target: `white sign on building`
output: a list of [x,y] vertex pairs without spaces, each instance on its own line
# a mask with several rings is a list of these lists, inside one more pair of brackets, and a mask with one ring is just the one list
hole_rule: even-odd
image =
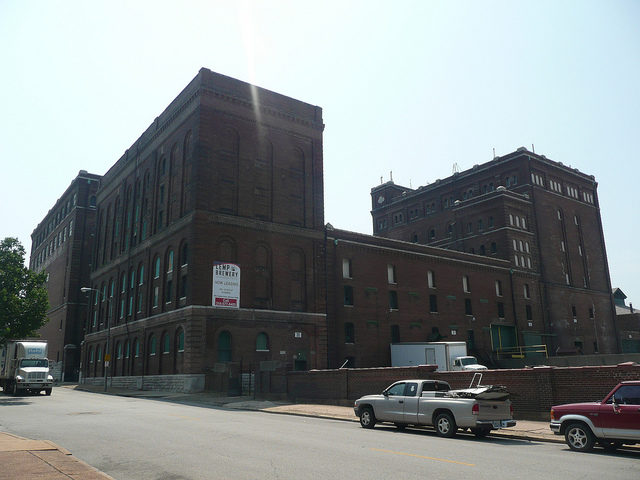
[[227,263],[215,262],[213,268],[213,290],[212,305],[217,307],[230,308],[239,308],[240,300],[240,268],[237,264]]

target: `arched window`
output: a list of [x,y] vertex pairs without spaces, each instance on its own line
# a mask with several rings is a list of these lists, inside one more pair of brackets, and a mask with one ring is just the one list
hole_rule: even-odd
[[184,352],[184,345],[185,337],[184,330],[183,328],[179,328],[176,333],[176,351],[179,352]]
[[144,265],[142,264],[140,264],[139,269],[139,285],[143,285],[144,281]]
[[149,355],[156,355],[157,349],[157,341],[155,335],[152,334],[149,339]]
[[119,342],[117,342],[116,347],[116,357],[117,359],[121,359],[122,357],[122,344]]
[[159,278],[160,274],[160,263],[161,265],[160,257],[156,257],[154,265],[154,278]]
[[163,335],[162,340],[162,354],[166,354],[170,353],[170,338],[169,334],[165,332]]
[[218,341],[218,362],[230,362],[232,358],[232,346],[231,342],[232,338],[230,332],[224,331],[219,334]]
[[136,338],[135,337],[133,344],[133,349],[134,355],[135,357],[139,357],[140,353],[140,344],[138,339]]
[[256,351],[269,351],[268,335],[266,333],[262,332],[257,335],[256,340]]
[[173,271],[174,258],[174,254],[173,250],[169,250],[167,256],[167,273],[169,273]]

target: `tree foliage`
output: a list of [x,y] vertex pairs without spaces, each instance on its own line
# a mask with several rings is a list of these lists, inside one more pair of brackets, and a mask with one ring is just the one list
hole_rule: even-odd
[[47,290],[45,284],[47,276],[45,272],[37,273],[24,266],[25,250],[17,238],[8,237],[0,242],[0,343],[7,339],[14,338],[22,338],[31,336],[47,322],[46,313],[49,307]]

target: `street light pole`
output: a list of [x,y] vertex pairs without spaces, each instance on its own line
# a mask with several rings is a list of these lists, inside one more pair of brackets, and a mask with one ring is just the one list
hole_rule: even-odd
[[[110,340],[110,317],[107,311],[107,336],[105,352],[104,357],[104,391],[107,392],[107,387],[108,371],[110,363],[110,356],[109,352]],[[81,293],[97,292],[104,302],[105,299],[103,293],[99,290],[88,287],[81,287]]]

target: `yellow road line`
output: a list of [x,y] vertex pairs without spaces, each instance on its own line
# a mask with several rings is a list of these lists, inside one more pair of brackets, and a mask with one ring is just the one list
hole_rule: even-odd
[[476,464],[473,464],[462,462],[451,460],[413,454],[382,449],[372,448],[371,450],[379,452],[395,454],[396,455],[400,455],[432,460],[443,462],[456,464],[473,467]]

